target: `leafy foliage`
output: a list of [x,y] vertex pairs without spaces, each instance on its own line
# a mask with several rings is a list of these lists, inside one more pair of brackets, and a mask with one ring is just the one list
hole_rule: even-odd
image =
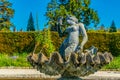
[[43,34],[43,38],[42,45],[43,51],[42,49],[43,53],[47,56],[50,56],[50,53],[54,52],[55,48],[52,42],[51,37],[51,33],[49,29],[44,29]]
[[35,31],[34,22],[32,14],[32,13],[31,11],[29,18],[27,26],[27,31]]
[[13,17],[14,13],[14,10],[12,8],[12,3],[11,3],[7,0],[0,0],[0,30],[7,31],[9,31],[10,27],[13,26],[12,22],[9,20]]
[[44,31],[40,31],[36,34],[34,35],[36,35],[35,40],[35,45],[36,43],[35,47],[36,45],[39,49],[39,51],[37,49],[36,52],[40,52],[41,52],[45,54],[45,55],[49,57],[50,55],[50,53],[54,52],[55,48],[52,42],[51,38],[51,34],[50,30],[45,28]]
[[[64,19],[63,27],[66,27],[65,17],[68,15],[72,15],[76,16],[79,20],[79,22],[82,22],[86,25],[84,26],[88,26],[90,23],[94,23],[95,27],[99,22],[99,20],[98,15],[96,11],[93,10],[95,9],[90,8],[90,0],[51,0],[50,4],[49,2],[48,5],[46,15],[48,19],[48,25],[50,25],[51,29],[51,30],[56,31],[57,31],[58,27],[57,29],[57,20],[61,15]],[[87,27],[86,28],[87,30]]]

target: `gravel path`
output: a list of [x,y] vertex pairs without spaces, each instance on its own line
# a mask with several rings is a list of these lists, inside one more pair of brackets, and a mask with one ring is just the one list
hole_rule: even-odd
[[[44,75],[46,74],[41,73],[35,69],[0,69],[0,80],[7,79],[11,79],[12,80],[16,79],[20,80],[18,79],[26,80],[24,79],[33,80],[51,80],[49,79],[53,80],[60,79],[61,80],[65,80],[62,78],[60,78],[60,75],[54,76]],[[99,71],[94,74],[88,75],[90,76],[81,77],[81,79],[88,80],[88,79],[91,80],[120,80],[120,72],[118,71]],[[74,79],[70,79],[68,80],[72,80]],[[64,79],[67,80],[69,79]]]

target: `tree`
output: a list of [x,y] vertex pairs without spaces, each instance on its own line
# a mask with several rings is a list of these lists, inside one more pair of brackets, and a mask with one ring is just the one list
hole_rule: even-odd
[[100,28],[99,26],[99,31],[101,32],[105,32],[106,31],[105,28],[104,24],[101,24]]
[[[55,13],[58,7],[57,0],[51,0],[51,2],[49,4],[48,2],[47,11],[45,15],[47,16],[48,21],[47,25],[50,25],[51,26],[51,30],[55,31],[53,30],[57,31],[57,16],[55,14],[57,13]],[[56,16],[56,17],[55,18],[55,16]]]
[[32,14],[32,12],[30,12],[30,15],[28,21],[27,27],[27,31],[35,31],[34,22]]
[[12,17],[13,19],[14,11],[12,8],[12,3],[11,3],[7,0],[0,0],[0,30],[6,30],[4,31],[8,30],[6,31],[10,30],[10,27],[14,25],[13,24],[10,20]]
[[[99,22],[99,20],[98,15],[96,11],[94,9],[90,8],[90,0],[51,0],[50,4],[49,2],[48,5],[46,15],[48,20],[48,24],[51,28],[51,30],[57,31],[57,20],[61,15],[64,19],[63,27],[66,27],[66,23],[65,19],[67,15],[73,15],[77,17],[80,23],[81,22],[85,24],[85,26],[91,25],[89,24],[94,23],[95,27]],[[87,30],[87,27],[86,28]]]
[[38,17],[38,13],[36,13],[36,27],[39,32],[39,24]]
[[117,32],[117,31],[114,20],[113,20],[110,27],[109,32]]
[[16,27],[17,26],[13,26],[13,32],[17,32]]

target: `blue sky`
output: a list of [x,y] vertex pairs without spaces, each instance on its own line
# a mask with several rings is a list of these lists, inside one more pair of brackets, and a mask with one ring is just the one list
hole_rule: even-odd
[[[17,30],[20,30],[22,28],[25,32],[27,24],[30,12],[32,12],[34,18],[34,22],[36,22],[36,15],[38,12],[39,21],[38,19],[40,28],[42,30],[44,25],[47,21],[46,22],[46,17],[44,15],[46,11],[47,3],[51,1],[49,0],[8,0],[13,3],[13,7],[15,10],[15,14],[13,19],[10,20],[14,23],[15,27],[16,25]],[[120,7],[119,9],[120,5],[120,0],[91,0],[91,5],[89,6],[97,11],[100,18],[100,24],[97,26],[101,26],[99,25],[103,24],[107,27],[109,27],[112,21],[113,20],[114,20],[117,28],[120,28]],[[35,24],[36,26],[36,23]]]

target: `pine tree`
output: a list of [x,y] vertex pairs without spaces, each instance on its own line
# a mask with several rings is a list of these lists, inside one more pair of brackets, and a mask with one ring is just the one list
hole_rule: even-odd
[[11,3],[7,0],[0,0],[0,30],[9,31],[11,26],[13,26],[13,24],[10,20],[12,17],[13,19],[14,11],[12,8],[12,3]]
[[39,22],[38,17],[38,13],[36,13],[36,26],[38,32],[39,30]]
[[30,15],[28,21],[27,27],[27,31],[35,31],[34,22],[32,14],[32,12],[30,12]]
[[110,27],[109,32],[117,32],[117,31],[114,20],[113,20]]
[[105,32],[106,31],[105,28],[104,24],[101,24],[100,29],[98,29],[102,32]]
[[[94,23],[95,27],[99,22],[99,18],[97,13],[94,9],[90,8],[90,0],[51,0],[51,1],[48,5],[46,15],[48,20],[48,24],[51,28],[51,30],[57,31],[57,19],[61,16],[65,19],[67,15],[73,15],[77,17],[80,23],[81,22],[85,24],[85,26],[91,25],[89,24]],[[66,23],[64,19],[63,27],[66,27]],[[87,27],[86,28],[87,30]]]

